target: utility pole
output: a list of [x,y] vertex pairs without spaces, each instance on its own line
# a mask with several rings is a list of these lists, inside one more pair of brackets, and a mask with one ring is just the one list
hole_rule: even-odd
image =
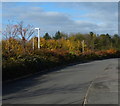
[[85,44],[84,40],[80,43],[82,43],[82,51],[84,54],[84,49],[85,45],[84,42]]
[[38,49],[40,49],[40,28],[36,28],[34,29],[38,30]]

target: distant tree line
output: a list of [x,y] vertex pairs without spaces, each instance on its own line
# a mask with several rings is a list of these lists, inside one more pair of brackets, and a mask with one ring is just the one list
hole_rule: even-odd
[[[40,38],[41,43],[40,44],[41,48],[52,50],[55,49],[59,49],[73,51],[78,51],[82,52],[82,44],[81,44],[84,39],[84,47],[85,51],[90,51],[88,50],[95,51],[113,49],[120,50],[120,36],[117,34],[113,35],[105,34],[99,34],[101,35],[96,34],[93,32],[87,33],[89,34],[76,33],[72,33],[68,35],[68,34],[58,31],[57,31],[54,36],[52,36],[48,33],[44,33],[46,34],[44,36]],[[19,23],[15,25],[13,24],[8,24],[2,34],[3,34],[3,41],[2,39],[3,47],[3,53],[9,54],[10,53],[16,54],[17,52],[19,53],[17,54],[25,52],[23,53],[29,52],[33,50],[32,45],[33,47],[33,41],[35,47],[33,48],[37,49],[38,37],[34,37],[35,31],[33,26],[29,24],[30,25],[24,25],[24,23],[23,22],[19,22]],[[34,42],[33,40],[34,38]]]
[[94,50],[110,49],[111,48],[120,49],[120,36],[118,34],[110,35],[108,33],[106,34],[101,34],[99,35],[92,32],[91,32],[88,34],[83,34],[79,33],[73,34],[68,35],[59,31],[57,31],[55,35],[52,37],[47,33],[44,33],[46,34],[42,37],[46,40],[51,40],[49,39],[59,40],[63,38],[67,40],[68,39],[70,39],[74,41],[80,41],[85,40],[85,42],[87,45],[89,49]]

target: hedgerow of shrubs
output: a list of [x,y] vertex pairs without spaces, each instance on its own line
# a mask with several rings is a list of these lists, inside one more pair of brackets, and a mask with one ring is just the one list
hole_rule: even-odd
[[38,72],[43,72],[50,71],[48,70],[57,66],[66,65],[70,63],[77,62],[83,62],[93,60],[99,59],[112,58],[118,57],[120,56],[120,52],[113,49],[100,51],[92,52],[93,51],[88,51],[83,53],[79,52],[73,53],[63,50],[65,51],[58,49],[60,50],[53,50],[39,49],[41,50],[37,50],[32,53],[28,55],[29,54],[24,55],[26,54],[20,56],[7,58],[6,60],[3,60],[3,81],[11,79],[14,79],[23,76],[31,74]]

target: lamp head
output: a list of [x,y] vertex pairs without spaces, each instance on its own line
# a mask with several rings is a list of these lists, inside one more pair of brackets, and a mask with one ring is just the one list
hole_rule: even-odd
[[34,29],[40,30],[40,28],[36,28]]

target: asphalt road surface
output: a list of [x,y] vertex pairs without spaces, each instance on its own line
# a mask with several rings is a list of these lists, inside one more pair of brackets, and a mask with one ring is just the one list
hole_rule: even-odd
[[3,104],[118,104],[118,59],[106,59],[108,60],[103,60],[95,61],[87,63],[79,64],[60,69],[56,71],[48,73],[48,74],[40,76],[41,75],[36,75],[16,81],[5,84],[3,84]]

